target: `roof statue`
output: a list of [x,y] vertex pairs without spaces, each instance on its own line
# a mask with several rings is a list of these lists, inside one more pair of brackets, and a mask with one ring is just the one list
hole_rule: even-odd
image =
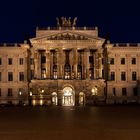
[[57,16],[56,21],[57,19],[57,27],[75,27],[76,25],[77,17],[74,18],[72,22],[71,17],[67,18],[65,17],[61,17],[60,20]]

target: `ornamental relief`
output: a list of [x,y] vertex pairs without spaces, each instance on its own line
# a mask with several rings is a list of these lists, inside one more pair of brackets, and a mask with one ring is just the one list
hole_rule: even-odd
[[60,34],[48,37],[47,36],[47,40],[88,40],[88,38],[84,36],[80,35],[73,34],[69,33],[63,33],[65,34]]

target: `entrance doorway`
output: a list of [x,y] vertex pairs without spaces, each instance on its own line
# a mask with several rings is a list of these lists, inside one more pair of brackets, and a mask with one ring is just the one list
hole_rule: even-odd
[[85,94],[82,92],[80,92],[79,95],[79,105],[84,105],[85,103]]
[[54,92],[52,94],[52,103],[53,105],[57,105],[57,94],[58,93]]
[[74,92],[72,88],[70,87],[65,87],[63,90],[62,104],[64,106],[74,106],[74,101],[75,103],[74,98],[75,100],[74,96]]

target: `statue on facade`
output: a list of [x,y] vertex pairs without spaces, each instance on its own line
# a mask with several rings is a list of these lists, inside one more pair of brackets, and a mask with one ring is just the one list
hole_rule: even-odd
[[57,27],[61,27],[59,26],[64,27],[75,27],[76,25],[77,17],[74,18],[72,23],[71,17],[68,18],[68,19],[65,17],[61,17],[61,18],[60,20],[57,16],[56,21],[57,19]]
[[72,27],[75,27],[76,25],[77,17],[75,17],[73,21]]
[[60,25],[60,22],[58,17],[56,17],[57,23],[57,27],[61,26]]

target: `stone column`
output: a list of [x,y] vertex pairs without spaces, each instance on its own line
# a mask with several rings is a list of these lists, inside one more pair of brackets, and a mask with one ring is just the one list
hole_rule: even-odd
[[98,52],[94,53],[94,77],[95,79],[99,78],[99,66],[98,57],[98,53],[96,53]]
[[72,67],[74,63],[73,64],[74,60],[73,50],[72,49],[69,53],[69,61],[71,69],[71,75],[70,75],[72,79],[72,71],[73,73]]
[[58,97],[57,95],[58,99],[58,106],[62,106],[63,95],[62,90],[58,90],[58,95],[57,93]]
[[35,71],[35,78],[39,79],[41,74],[41,68],[40,70],[41,66],[40,60],[41,62],[40,58],[41,59],[38,51],[36,50],[34,55],[34,59]]
[[50,79],[50,51],[48,50],[46,50],[46,78],[49,79]]
[[65,56],[64,58],[64,52],[61,48],[59,54],[59,76],[62,80],[64,76],[63,77],[64,73],[64,68],[63,68]]
[[86,60],[87,62],[86,55],[86,50],[84,50],[83,57],[83,78],[86,79]]
[[72,59],[76,59],[74,61],[74,73],[75,77],[74,75],[75,79],[77,79],[77,67],[78,63],[77,65],[78,61],[78,52],[76,48],[74,50],[74,58]]
[[50,78],[53,78],[53,55],[51,51],[50,54]]
[[102,54],[100,53],[98,53],[98,59],[99,71],[99,78],[102,78]]
[[89,67],[90,69],[89,61],[90,51],[89,48],[86,52],[86,64],[87,62],[86,67],[86,78],[89,79],[90,79],[89,72]]

